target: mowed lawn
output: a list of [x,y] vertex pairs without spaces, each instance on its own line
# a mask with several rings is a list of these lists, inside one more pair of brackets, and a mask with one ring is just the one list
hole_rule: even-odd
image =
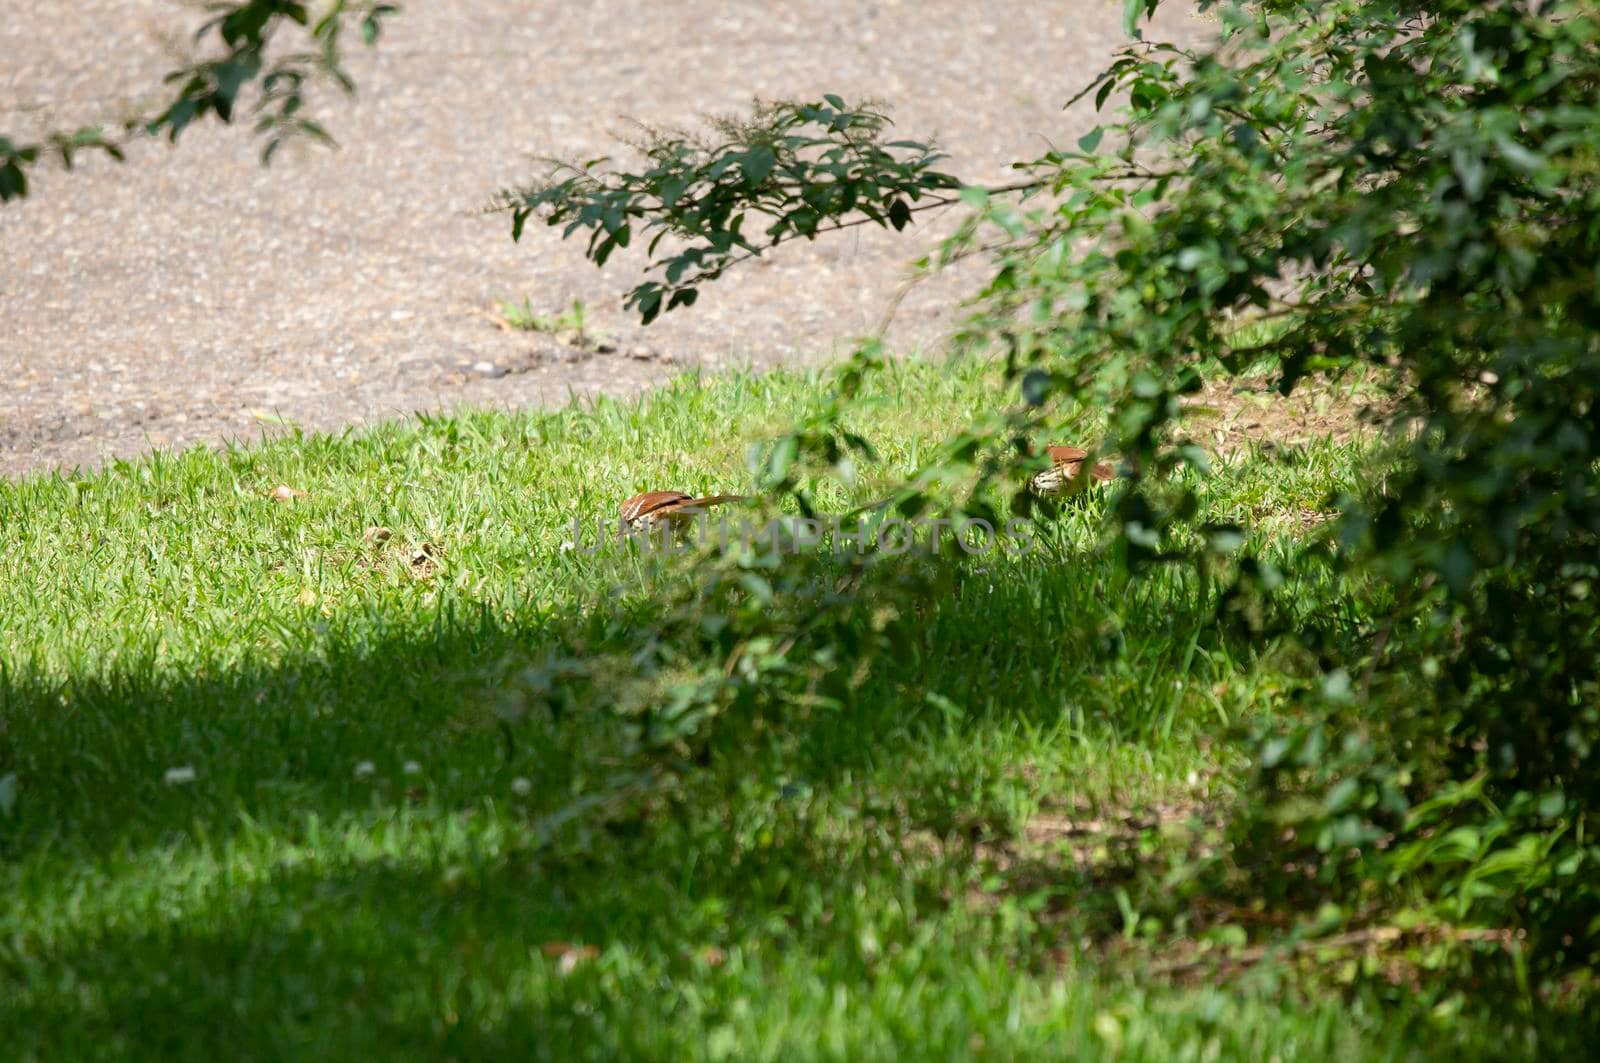
[[[949,593],[928,607],[911,650],[877,666],[849,704],[725,723],[704,760],[668,772],[621,817],[602,807],[614,789],[606,707],[506,733],[496,712],[523,670],[587,612],[646,602],[691,576],[620,549],[592,556],[566,546],[574,517],[590,525],[638,490],[747,491],[746,448],[807,412],[822,388],[815,376],[779,373],[686,380],[642,400],[548,413],[463,415],[120,463],[104,471],[0,483],[0,1054],[9,1059],[683,1059],[1119,1058],[1151,1060],[1500,1057],[1534,1050],[1525,1030],[1492,1007],[1286,980],[1260,969],[1229,977],[1168,977],[1155,969],[1174,933],[1225,944],[1238,928],[1147,905],[1163,888],[1141,870],[1224,814],[1246,767],[1239,735],[1305,683],[1290,652],[1234,645],[1204,630],[1190,583],[1171,573],[1131,584],[1092,552],[1098,499],[1048,518],[1034,553],[960,560]],[[983,365],[906,363],[885,370],[863,431],[880,453],[844,506],[871,499],[874,484],[908,471],[992,394]],[[1320,442],[1277,457],[1225,461],[1205,486],[1208,510],[1289,537],[1368,461],[1359,444]],[[1310,607],[1360,612],[1360,603],[1324,586]]]

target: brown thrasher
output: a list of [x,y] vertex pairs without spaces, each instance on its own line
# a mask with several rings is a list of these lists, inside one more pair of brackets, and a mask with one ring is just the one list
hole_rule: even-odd
[[649,491],[631,497],[621,505],[620,514],[623,523],[634,529],[650,529],[667,522],[686,521],[697,515],[705,508],[726,502],[743,500],[743,496],[731,495],[716,495],[697,498],[675,491]]
[[[1051,445],[1046,448],[1053,467],[1034,476],[1030,482],[1034,490],[1044,494],[1062,493],[1070,488],[1074,480],[1079,477],[1088,454],[1086,450],[1077,447],[1062,445]],[[1109,463],[1097,463],[1089,469],[1089,484],[1110,482],[1115,476],[1115,471]]]

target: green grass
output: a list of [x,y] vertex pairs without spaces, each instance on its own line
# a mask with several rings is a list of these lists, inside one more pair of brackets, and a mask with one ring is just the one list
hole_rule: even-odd
[[[14,800],[0,810],[0,1022],[7,1058],[962,1058],[1415,1058],[1546,1053],[1554,1035],[1470,1002],[1447,1020],[1431,998],[1288,989],[1269,973],[1210,985],[1174,984],[1147,971],[1148,944],[1181,927],[1170,912],[1135,908],[1160,888],[1126,876],[1122,852],[1042,842],[1029,828],[1047,818],[1119,823],[1223,806],[1242,765],[1235,727],[1280,709],[1298,680],[1286,662],[1201,635],[1189,587],[1175,576],[1130,585],[1086,551],[1094,513],[1071,509],[1048,527],[1046,551],[971,562],[923,616],[911,647],[868,676],[850,705],[726,723],[706,763],[672,776],[620,818],[583,812],[615,768],[598,714],[527,730],[510,750],[491,720],[506,678],[610,596],[664,594],[681,575],[562,548],[574,515],[590,521],[639,489],[741,490],[746,445],[805,413],[817,381],[782,373],[684,381],[642,400],[546,414],[471,415],[117,464],[102,472],[0,483],[0,777],[14,776]],[[868,433],[883,459],[858,489],[903,472],[986,398],[981,365],[895,365],[884,376]],[[1327,443],[1287,461],[1226,466],[1208,488],[1208,507],[1287,528],[1359,466],[1360,448]],[[1163,829],[1138,829],[1136,853],[1172,844]]]

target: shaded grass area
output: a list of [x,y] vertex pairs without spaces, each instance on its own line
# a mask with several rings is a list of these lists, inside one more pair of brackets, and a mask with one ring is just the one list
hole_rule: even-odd
[[[1189,585],[1173,574],[1131,585],[1090,553],[1095,501],[1055,516],[1032,556],[971,558],[921,616],[905,651],[865,676],[852,703],[724,721],[703,764],[632,786],[613,750],[605,711],[518,729],[510,746],[493,721],[507,678],[604,605],[636,603],[638,621],[682,573],[614,550],[593,557],[566,547],[573,517],[591,522],[637,490],[732,491],[745,486],[744,447],[802,414],[819,385],[797,374],[687,380],[643,400],[547,414],[471,415],[117,465],[102,473],[0,484],[0,777],[14,776],[15,799],[0,814],[0,1025],[16,1058],[228,1057],[857,1058],[951,1057],[1294,1058],[1541,1054],[1580,1032],[1469,1006],[1446,1021],[1424,995],[1302,993],[1262,980],[1203,987],[1167,985],[1108,945],[1161,924],[1136,910],[1162,887],[1137,861],[1165,843],[1151,833],[1129,852],[1071,842],[1003,859],[1043,819],[1097,822],[1220,805],[1241,765],[1235,726],[1286,707],[1301,681],[1288,657],[1250,652],[1202,630]],[[938,368],[908,362],[882,378],[870,435],[883,457],[843,506],[909,466],[988,395],[980,363]],[[1269,464],[1245,460],[1221,469],[1207,491],[1217,517],[1313,512],[1365,457],[1355,443],[1322,443]],[[1308,610],[1360,610],[1330,587],[1309,588]]]

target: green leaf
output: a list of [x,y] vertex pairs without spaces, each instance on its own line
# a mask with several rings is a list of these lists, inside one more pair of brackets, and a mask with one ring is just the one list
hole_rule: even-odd
[[1288,739],[1281,737],[1274,737],[1262,745],[1260,756],[1262,766],[1269,769],[1273,768],[1283,762],[1284,758],[1290,750],[1291,744]]
[[1054,385],[1052,373],[1036,368],[1028,371],[1023,377],[1021,383],[1021,390],[1025,402],[1034,407],[1042,406],[1049,397]]
[[798,439],[794,434],[784,436],[777,441],[768,456],[766,466],[766,479],[769,484],[783,483],[787,478],[791,467],[798,453]]
[[21,198],[27,195],[27,182],[26,175],[16,163],[9,161],[0,166],[0,201],[8,201],[15,198]]
[[1153,7],[1154,0],[1125,0],[1123,15],[1123,29],[1125,34],[1134,39],[1142,39],[1142,34],[1138,26],[1139,18],[1149,8]]
[[988,190],[980,186],[968,185],[963,185],[960,190],[959,195],[960,200],[969,207],[980,208],[986,207],[991,197]]
[[743,154],[739,162],[740,168],[748,184],[753,185],[759,184],[769,176],[776,164],[776,154],[770,146],[758,145]]
[[254,78],[259,68],[258,62],[251,61],[253,57],[220,63],[215,69],[216,88],[211,100],[212,106],[220,120],[226,124],[231,121],[234,103],[243,85]]
[[1321,685],[1323,697],[1332,703],[1347,703],[1355,699],[1349,672],[1344,668],[1336,668],[1324,676]]
[[1457,539],[1446,547],[1438,566],[1438,571],[1448,587],[1457,598],[1465,598],[1470,590],[1470,585],[1477,568],[1477,563],[1472,551],[1465,543]]
[[157,131],[164,125],[169,129],[169,139],[175,141],[181,133],[200,113],[200,103],[193,98],[185,97],[178,100],[159,118],[149,127],[152,133]]
[[1509,136],[1499,136],[1495,138],[1495,143],[1502,157],[1513,167],[1529,175],[1537,175],[1543,170],[1547,162],[1542,156],[1528,149]]
[[1335,784],[1328,792],[1325,799],[1325,811],[1329,814],[1337,814],[1347,809],[1360,793],[1360,783],[1357,779],[1346,778]]
[[1233,554],[1244,546],[1247,538],[1244,530],[1239,524],[1207,524],[1203,530],[1206,536],[1208,549],[1215,553],[1224,554]]
[[656,283],[646,283],[635,288],[630,294],[630,299],[641,314],[643,324],[648,325],[659,315],[664,291]]
[[1473,200],[1479,199],[1483,192],[1486,169],[1482,157],[1474,153],[1470,152],[1465,148],[1456,148],[1451,153],[1452,167],[1467,198]]
[[299,119],[294,123],[296,129],[329,147],[336,146],[336,142],[323,126],[316,122],[304,119]]
[[1156,550],[1160,548],[1161,537],[1159,529],[1153,528],[1142,521],[1135,520],[1126,522],[1123,528],[1124,537],[1131,543],[1152,550]]

